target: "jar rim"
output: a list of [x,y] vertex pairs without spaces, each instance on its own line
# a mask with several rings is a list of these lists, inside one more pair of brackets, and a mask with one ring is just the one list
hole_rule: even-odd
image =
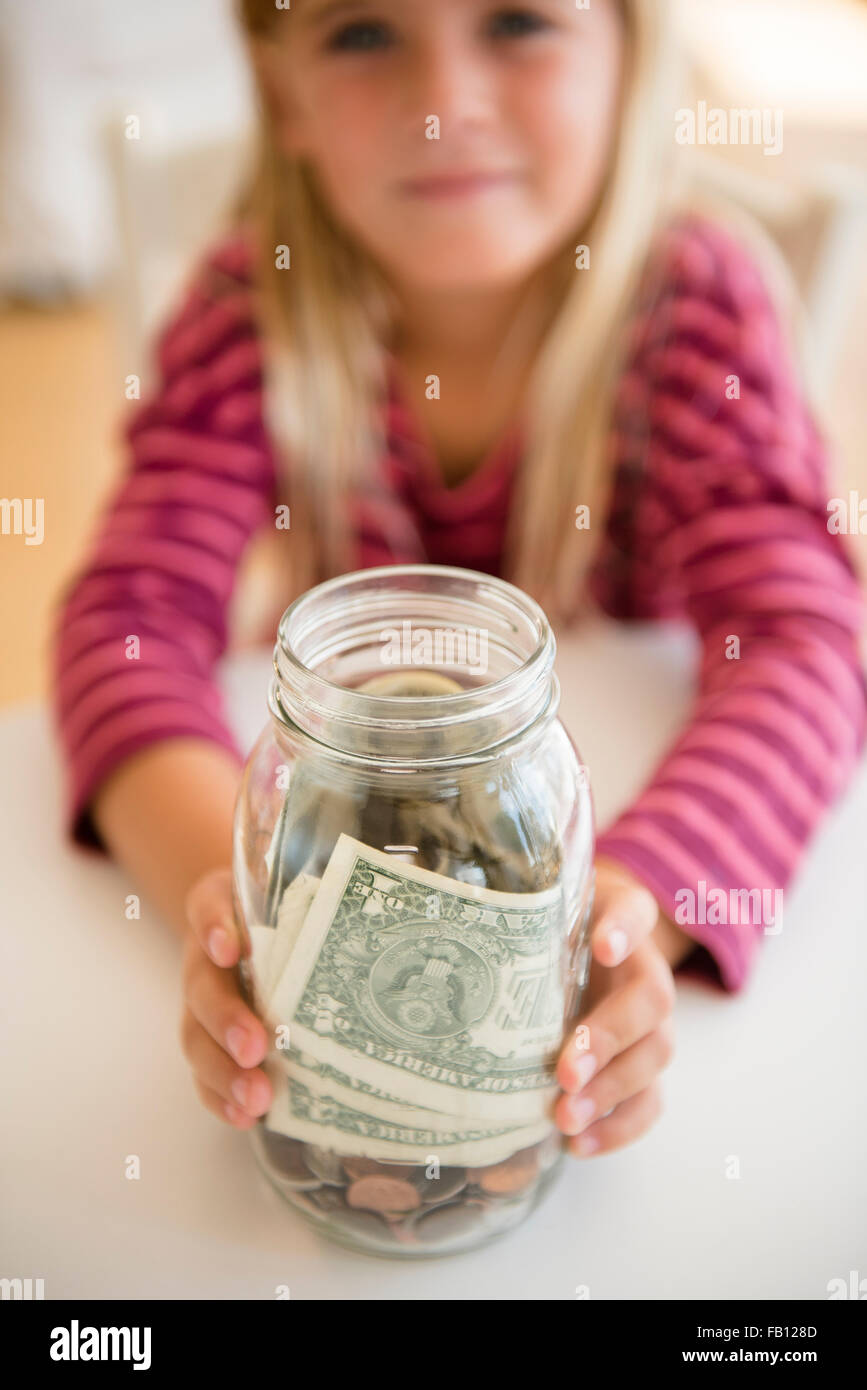
[[[557,643],[542,606],[516,586],[496,576],[464,568],[426,563],[374,566],[337,576],[307,590],[289,605],[280,619],[274,651],[275,689],[271,705],[284,709],[280,696],[288,690],[303,712],[302,728],[316,736],[322,720],[339,720],[346,725],[378,732],[390,731],[398,734],[471,724],[494,706],[504,713],[513,707],[525,717],[525,727],[548,704],[547,677],[551,676]],[[437,599],[480,612],[487,610],[500,622],[500,632],[523,637],[527,655],[512,651],[515,666],[492,681],[458,691],[423,695],[388,695],[367,693],[331,680],[305,663],[295,646],[322,629],[322,616],[316,625],[314,617],[331,595],[340,594],[347,622],[364,617],[365,609],[377,593],[384,603],[390,591],[381,581],[387,581],[409,597]]]

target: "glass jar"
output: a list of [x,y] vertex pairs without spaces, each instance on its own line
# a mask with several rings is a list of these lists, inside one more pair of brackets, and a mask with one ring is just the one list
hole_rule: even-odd
[[274,1086],[273,1106],[250,1133],[258,1161],[272,1184],[323,1233],[360,1250],[406,1258],[473,1248],[522,1221],[551,1182],[564,1151],[551,1115],[558,1092],[553,1073],[566,1028],[575,1020],[589,964],[594,835],[590,790],[575,747],[559,720],[554,636],[540,607],[516,587],[488,575],[451,567],[415,564],[365,569],[310,589],[286,610],[279,627],[269,701],[271,717],[245,767],[235,818],[234,871],[236,910],[247,935],[241,984],[274,1040],[264,1064]]

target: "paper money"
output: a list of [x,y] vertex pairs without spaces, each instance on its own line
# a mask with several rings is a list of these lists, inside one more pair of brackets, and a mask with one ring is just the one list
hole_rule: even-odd
[[449,1131],[433,1130],[388,1121],[330,1098],[317,1096],[294,1078],[278,1089],[266,1123],[270,1129],[339,1154],[369,1156],[386,1161],[424,1164],[436,1159],[444,1165],[485,1165],[497,1163],[522,1148],[540,1142],[550,1134],[550,1122],[543,1122],[521,1127],[505,1126],[497,1132],[464,1122],[463,1127]]
[[551,1069],[564,1024],[565,992],[562,968],[564,929],[560,888],[529,894],[494,892],[403,863],[341,833],[299,932],[295,946],[270,1002],[270,1017],[288,1028],[291,1045],[373,1088],[412,1104],[480,1122],[535,1124],[547,1116],[557,1089]]

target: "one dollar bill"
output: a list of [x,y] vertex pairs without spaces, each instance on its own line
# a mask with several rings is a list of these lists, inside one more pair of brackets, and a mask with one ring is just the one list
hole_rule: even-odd
[[565,1002],[564,955],[568,930],[559,887],[532,894],[503,893],[467,884],[400,861],[341,833],[305,917],[268,1007],[272,1021],[287,1028],[291,1046],[378,1093],[478,1124],[525,1126],[550,1122],[551,1102],[558,1092],[552,1070],[563,1031]]

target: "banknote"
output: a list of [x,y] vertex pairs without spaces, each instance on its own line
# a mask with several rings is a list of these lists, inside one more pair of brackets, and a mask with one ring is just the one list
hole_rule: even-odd
[[562,955],[568,930],[559,886],[532,894],[497,892],[406,864],[343,833],[338,838],[269,1005],[271,1019],[287,1028],[291,1046],[363,1084],[413,1105],[480,1123],[544,1124],[557,1089],[551,1073],[563,1031],[566,994]]
[[[347,1074],[311,1055],[291,1049],[279,1052],[278,1059],[269,1058],[267,1068],[276,1087],[286,1078],[302,1085],[313,1094],[365,1112],[371,1116],[405,1125],[444,1132],[466,1127],[467,1116],[452,1115],[416,1105],[392,1095],[359,1078]],[[492,1120],[474,1122],[478,1131],[500,1131],[503,1125]],[[526,1124],[538,1123],[543,1116],[534,1110],[527,1117]]]
[[452,1131],[431,1130],[421,1126],[410,1126],[371,1115],[364,1110],[347,1106],[331,1097],[316,1095],[301,1083],[287,1080],[277,1091],[267,1121],[268,1129],[343,1155],[369,1156],[382,1161],[428,1164],[435,1158],[445,1167],[456,1165],[483,1166],[499,1162],[516,1152],[549,1137],[553,1129],[550,1121],[524,1126],[503,1126],[499,1131],[480,1128],[467,1120]]

